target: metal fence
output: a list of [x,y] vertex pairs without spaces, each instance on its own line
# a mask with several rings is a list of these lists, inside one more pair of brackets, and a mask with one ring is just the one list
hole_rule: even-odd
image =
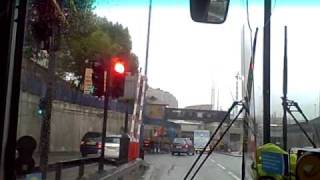
[[[58,77],[56,77],[54,88],[54,100],[58,100],[70,103],[84,106],[88,106],[98,108],[104,108],[104,103],[103,99],[100,99],[91,95],[84,94],[80,91],[73,87],[67,82]],[[46,80],[47,82],[47,74],[46,69],[37,64],[27,60],[25,60],[24,65],[22,69],[21,82],[21,90],[37,95],[41,97],[44,97],[46,91],[47,85]],[[109,109],[115,111],[124,113],[127,109],[127,104],[122,102],[113,101],[109,101]],[[133,109],[133,105],[129,103],[129,113],[132,113]]]

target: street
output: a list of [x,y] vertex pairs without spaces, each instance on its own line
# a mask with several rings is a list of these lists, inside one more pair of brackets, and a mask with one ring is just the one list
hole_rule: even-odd
[[[155,154],[151,155],[145,155],[145,161],[150,164],[150,169],[144,175],[144,180],[174,180],[183,179],[186,174],[188,170],[196,159],[197,155],[191,156],[184,155],[178,156],[173,156],[170,154]],[[240,172],[241,168],[241,157],[237,157],[223,154],[214,153],[206,162],[198,173],[195,179],[204,180],[210,180],[214,179],[233,180],[241,180],[241,174]],[[189,177],[193,176],[191,173]]]

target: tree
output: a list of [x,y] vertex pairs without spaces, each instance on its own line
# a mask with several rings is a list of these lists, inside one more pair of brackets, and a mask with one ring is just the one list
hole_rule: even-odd
[[[56,74],[63,78],[73,76],[67,80],[79,88],[83,82],[83,76],[86,68],[91,66],[95,61],[103,59],[108,60],[112,56],[120,54],[129,54],[128,62],[127,62],[129,69],[132,73],[136,73],[138,69],[138,59],[136,55],[131,52],[132,47],[132,43],[128,28],[118,23],[113,23],[104,18],[98,17],[93,13],[94,8],[93,5],[95,0],[67,0],[63,2],[63,8],[66,19],[66,22],[61,30],[59,47],[56,53],[57,58],[56,69]],[[29,59],[30,59],[41,50],[39,39],[39,35],[43,36],[43,33],[39,32],[40,28],[36,28],[38,31],[33,31],[31,27],[28,31],[27,41],[26,45],[25,52]],[[31,15],[32,8],[29,11]]]

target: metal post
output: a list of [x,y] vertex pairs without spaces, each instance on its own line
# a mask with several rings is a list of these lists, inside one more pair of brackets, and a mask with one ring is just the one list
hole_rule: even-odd
[[264,45],[263,52],[263,140],[264,144],[270,142],[270,39],[271,9],[271,0],[265,0],[264,3],[264,32],[263,41]]
[[282,120],[283,126],[283,148],[286,152],[287,148],[287,110],[286,112],[287,104],[287,71],[288,73],[287,64],[287,26],[285,26],[285,37],[284,54],[284,59],[283,76],[283,99],[282,97],[283,103],[282,101],[283,109],[283,122]]
[[[145,85],[144,89],[145,89],[143,96],[144,97],[146,96],[147,86],[148,67],[149,50],[150,34],[151,21],[152,9],[152,0],[149,0],[149,8],[148,19],[147,34],[146,49],[145,66],[144,72],[145,80]],[[144,159],[144,154],[140,152],[144,151],[143,146],[144,127],[143,116],[144,118],[144,113],[146,102],[146,98],[142,98],[144,99],[143,106],[143,110],[142,111],[143,113],[141,121],[140,133],[139,142],[139,149],[140,153],[139,157],[142,159]]]
[[152,0],[149,0],[149,8],[148,19],[147,34],[146,50],[145,66],[145,70],[144,68],[145,72],[144,73],[145,77],[147,77],[148,67],[149,50],[150,32],[151,19],[152,5]]
[[84,174],[84,168],[85,164],[84,166],[84,162],[83,158],[80,162],[79,170],[78,179],[82,177]]
[[55,180],[61,180],[61,175],[62,167],[62,163],[56,163],[56,169],[55,176]]
[[110,69],[111,69],[110,65],[111,64],[107,65],[107,77],[105,85],[105,90],[104,107],[104,115],[102,129],[102,134],[101,149],[101,153],[99,161],[99,172],[102,172],[104,169],[104,163],[105,149],[106,131],[107,127],[108,113],[108,109],[109,99],[111,91],[110,92],[111,80],[111,76]]
[[128,134],[128,126],[129,112],[129,100],[127,100],[126,103],[126,108],[125,117],[124,132],[126,134]]
[[55,37],[57,32],[57,28],[53,24],[52,26],[52,35],[49,39],[49,53],[50,55],[48,67],[47,86],[45,98],[46,100],[46,106],[45,111],[43,115],[42,120],[40,139],[40,169],[42,174],[42,178],[45,180],[47,176],[48,156],[50,140],[51,118],[52,103],[53,97],[53,89],[55,81]]

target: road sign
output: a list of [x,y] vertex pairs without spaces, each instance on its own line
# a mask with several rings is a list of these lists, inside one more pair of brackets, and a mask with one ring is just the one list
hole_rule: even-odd
[[25,180],[42,180],[42,176],[41,173],[34,173],[30,174],[27,174]]
[[271,152],[262,152],[261,156],[262,158],[262,167],[265,172],[273,174],[283,175],[287,175],[288,173],[288,155],[279,153]]
[[92,75],[93,71],[92,68],[86,68],[85,71],[84,86],[84,94],[91,94],[92,92],[93,86],[92,79]]

